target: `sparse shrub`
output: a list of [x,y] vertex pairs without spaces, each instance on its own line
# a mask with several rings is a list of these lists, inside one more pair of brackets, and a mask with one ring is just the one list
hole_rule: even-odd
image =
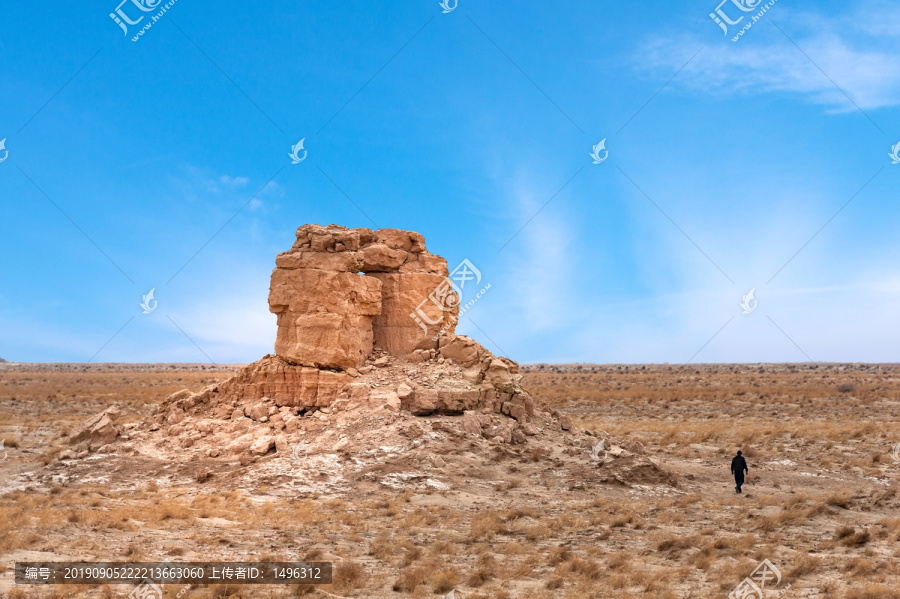
[[853,393],[856,389],[854,385],[849,383],[845,383],[837,386],[837,390],[839,393],[846,394]]
[[857,532],[852,526],[845,526],[838,529],[835,536],[836,540],[840,541],[842,545],[849,547],[862,546],[869,542],[870,538],[868,530],[864,530]]
[[388,534],[384,533],[380,533],[370,544],[370,545],[368,554],[380,560],[388,560],[397,550],[396,544]]
[[474,541],[479,540],[489,540],[499,533],[504,530],[501,517],[497,512],[489,511],[473,515],[470,525],[469,539]]
[[454,589],[457,585],[459,580],[458,576],[455,572],[448,570],[444,570],[436,573],[431,577],[431,581],[435,594],[444,594]]
[[345,592],[358,588],[360,586],[365,574],[365,571],[362,565],[350,559],[341,562],[334,568],[332,581],[335,587]]
[[571,555],[569,548],[563,545],[552,547],[549,552],[548,561],[549,565],[555,566],[570,559]]
[[402,545],[404,547],[405,551],[401,564],[402,567],[406,567],[412,564],[420,558],[422,553],[420,548],[409,542],[407,542]]
[[562,577],[558,576],[554,576],[554,577],[548,580],[545,584],[545,588],[549,590],[555,590],[559,589],[563,586],[565,581]]
[[793,579],[797,578],[816,572],[821,564],[821,559],[815,557],[807,554],[804,554],[798,559],[794,561],[792,569],[787,574],[788,578]]
[[851,494],[849,490],[842,488],[832,493],[826,498],[825,503],[830,506],[840,507],[849,510],[851,498]]
[[842,540],[847,537],[855,533],[855,529],[851,526],[842,526],[836,530],[835,535],[835,540]]
[[314,548],[305,554],[303,559],[307,562],[316,561],[320,559],[324,554],[322,550],[318,548]]
[[844,599],[890,599],[896,596],[896,593],[887,587],[881,585],[869,584],[862,588],[852,588],[847,590],[844,595]]
[[396,592],[400,592],[411,593],[426,580],[428,572],[424,567],[419,567],[415,568],[411,568],[401,571],[400,575],[391,588]]
[[698,540],[694,537],[678,536],[674,536],[663,540],[657,544],[657,551],[661,552],[668,551],[676,552],[685,549],[696,546]]
[[566,562],[566,569],[571,572],[579,575],[586,580],[595,580],[599,577],[602,570],[600,564],[597,562],[576,557]]
[[471,587],[476,588],[481,586],[494,576],[496,566],[494,556],[490,553],[486,551],[479,554],[476,559],[476,568],[468,578],[466,584]]

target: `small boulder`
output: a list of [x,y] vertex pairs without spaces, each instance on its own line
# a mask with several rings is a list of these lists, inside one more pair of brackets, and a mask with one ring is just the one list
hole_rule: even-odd
[[244,413],[247,417],[257,421],[265,421],[262,419],[268,415],[268,406],[261,402],[245,406]]
[[258,436],[250,445],[250,453],[256,455],[263,455],[267,453],[276,446],[276,437],[273,435],[267,435]]
[[119,432],[113,424],[114,420],[119,416],[119,412],[118,408],[111,408],[90,418],[70,437],[69,441],[70,445],[79,445],[83,444],[87,445],[89,450],[94,451],[113,442],[118,437]]

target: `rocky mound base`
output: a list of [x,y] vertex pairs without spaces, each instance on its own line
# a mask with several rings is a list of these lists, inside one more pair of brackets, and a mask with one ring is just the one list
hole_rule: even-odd
[[[278,256],[270,283],[269,308],[279,319],[275,353],[241,369],[234,377],[196,392],[186,389],[169,396],[144,423],[127,427],[119,445],[115,409],[97,415],[71,437],[72,447],[63,458],[83,457],[90,452],[131,452],[168,460],[236,458],[242,465],[270,454],[304,464],[310,455],[328,455],[332,467],[337,456],[352,457],[355,471],[370,458],[377,464],[379,447],[402,460],[413,450],[419,455],[428,439],[438,443],[430,462],[442,461],[440,452],[453,450],[452,441],[463,439],[498,446],[536,446],[531,456],[577,456],[598,466],[608,463],[612,439],[599,439],[587,430],[576,430],[569,418],[538,406],[522,387],[518,364],[504,357],[497,357],[470,338],[454,334],[462,291],[467,281],[480,282],[480,272],[466,260],[450,273],[445,259],[426,252],[424,237],[414,231],[353,229],[334,225],[305,225],[298,228],[292,249]],[[628,467],[645,478],[656,466],[645,458]],[[641,455],[643,446],[638,442],[611,452],[620,457]]]
[[[459,416],[459,431],[463,434],[476,434],[496,443],[520,444],[538,433],[537,421],[543,424],[553,420],[559,430],[570,428],[571,423],[547,413],[538,413],[530,396],[521,387],[517,364],[505,358],[498,358],[467,337],[451,335],[443,337],[440,350],[419,350],[407,361],[376,350],[363,367],[342,372],[293,365],[272,354],[248,366],[226,382],[209,386],[196,393],[185,389],[168,397],[140,428],[166,439],[158,446],[204,452],[208,455],[231,454],[263,455],[273,450],[282,453],[289,451],[301,440],[304,423],[312,419],[338,421],[341,414],[359,414],[371,422],[393,422],[403,414],[414,416]],[[351,446],[352,440],[346,433],[339,436],[331,450],[336,451]]]

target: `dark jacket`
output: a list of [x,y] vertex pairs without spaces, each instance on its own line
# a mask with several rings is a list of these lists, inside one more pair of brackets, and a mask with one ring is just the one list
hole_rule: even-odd
[[743,473],[744,471],[748,471],[747,463],[743,456],[735,456],[732,461],[731,466],[731,473]]

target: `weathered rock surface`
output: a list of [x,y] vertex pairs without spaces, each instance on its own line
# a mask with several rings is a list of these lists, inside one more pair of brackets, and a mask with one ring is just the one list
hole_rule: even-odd
[[[470,338],[454,334],[459,300],[444,259],[426,252],[424,238],[417,233],[395,229],[352,229],[336,226],[305,225],[299,228],[293,249],[278,256],[270,285],[269,307],[279,317],[275,353],[245,367],[229,379],[195,392],[186,389],[170,395],[156,410],[146,428],[157,433],[161,445],[194,449],[212,458],[212,451],[244,458],[296,450],[304,431],[322,433],[318,447],[336,452],[355,447],[359,439],[338,433],[350,414],[373,427],[428,417],[457,417],[460,434],[472,434],[494,444],[525,444],[543,429],[557,431],[574,428],[564,416],[537,411],[531,396],[522,387],[518,364],[495,355]],[[101,416],[87,424],[76,442],[89,438],[99,447],[109,442],[111,424]],[[326,423],[332,421],[338,426],[330,431]]]
[[120,410],[116,407],[112,407],[93,416],[83,423],[69,439],[70,445],[77,445],[79,451],[96,451],[102,447],[111,443],[119,436],[119,431],[113,424],[120,414]]
[[275,346],[275,354],[289,363],[312,367],[344,370],[362,365],[375,347],[393,355],[404,356],[417,349],[437,349],[440,331],[454,332],[459,300],[449,280],[446,260],[426,252],[424,237],[418,233],[393,229],[351,229],[339,226],[304,225],[298,228],[294,248],[277,256],[269,293],[270,311],[278,315],[278,331]]
[[382,312],[381,283],[376,279],[349,272],[330,271],[313,268],[291,269],[276,268],[272,276],[269,298],[270,310],[278,315],[278,331],[275,346],[275,354],[289,362],[307,366],[344,369],[361,364],[373,349],[373,318]]

